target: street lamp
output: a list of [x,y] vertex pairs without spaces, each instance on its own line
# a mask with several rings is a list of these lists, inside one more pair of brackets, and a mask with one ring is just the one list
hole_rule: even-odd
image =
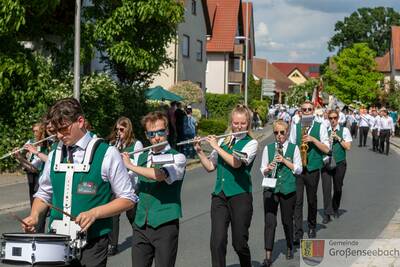
[[81,8],[81,0],[76,0],[75,22],[74,51],[74,98],[78,100],[79,102],[80,94],[80,30]]

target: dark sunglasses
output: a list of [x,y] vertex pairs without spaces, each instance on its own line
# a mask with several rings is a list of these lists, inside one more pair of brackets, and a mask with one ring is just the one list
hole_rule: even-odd
[[304,112],[308,112],[313,111],[313,108],[302,108],[303,113]]
[[339,118],[336,116],[332,117],[328,117],[330,121],[331,120],[335,120]]
[[116,128],[116,130],[118,130],[120,132],[124,132],[125,128]]
[[277,134],[284,135],[285,135],[286,132],[284,131],[274,131],[274,133],[273,131],[274,135],[279,135]]
[[166,136],[166,129],[159,129],[161,130],[153,131],[148,131],[147,130],[146,135],[148,138],[152,138],[156,137],[157,134],[159,137],[163,137]]

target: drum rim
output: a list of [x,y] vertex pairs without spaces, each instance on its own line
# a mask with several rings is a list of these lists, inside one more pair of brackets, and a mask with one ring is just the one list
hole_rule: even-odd
[[[10,240],[23,241],[21,240],[30,241],[34,241],[32,240],[39,241],[68,241],[70,240],[70,236],[66,235],[56,234],[32,233],[26,233],[15,232],[11,233],[3,233],[2,236],[4,240]],[[34,236],[36,234],[39,236]],[[31,236],[26,236],[26,235],[30,235]]]

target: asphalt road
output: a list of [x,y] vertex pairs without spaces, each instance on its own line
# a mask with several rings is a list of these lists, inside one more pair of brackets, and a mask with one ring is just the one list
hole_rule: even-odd
[[[322,192],[320,187],[318,202],[319,211],[317,231],[317,238],[347,238],[372,239],[378,237],[400,206],[400,182],[399,178],[400,168],[400,156],[393,151],[387,156],[372,152],[370,146],[365,148],[358,148],[356,139],[355,145],[348,154],[348,169],[344,184],[342,214],[340,218],[331,222],[326,226],[321,224]],[[193,266],[198,267],[210,266],[209,240],[210,236],[210,195],[214,185],[215,173],[207,173],[201,167],[187,172],[183,186],[182,199],[184,215],[181,221],[179,246],[176,266],[181,267]],[[263,214],[261,180],[259,169],[262,149],[268,143],[272,141],[272,136],[259,145],[259,152],[252,171],[253,187],[253,203],[254,211],[250,233],[250,244],[254,267],[260,266],[264,257],[263,240]],[[121,253],[116,256],[109,258],[109,266],[131,266],[130,253],[131,229],[123,215],[121,221],[120,244]],[[286,248],[282,226],[279,217],[274,250],[274,266],[299,266],[299,253],[295,250],[295,259],[287,261],[284,254]],[[11,218],[5,214],[0,216],[0,233],[19,231],[19,225]],[[229,238],[227,257],[227,263],[228,267],[239,266],[237,257],[233,249]],[[6,193],[12,195],[4,187],[0,189],[0,196]],[[21,216],[28,214],[28,210],[16,212]]]

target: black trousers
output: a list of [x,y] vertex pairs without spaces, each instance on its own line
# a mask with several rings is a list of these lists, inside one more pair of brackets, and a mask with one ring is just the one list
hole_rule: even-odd
[[286,195],[279,193],[276,194],[271,191],[264,189],[263,195],[264,209],[264,220],[265,224],[264,231],[264,235],[265,249],[272,251],[275,237],[275,232],[277,224],[277,217],[278,205],[280,205],[281,219],[285,235],[286,242],[288,248],[293,248],[293,223],[294,209],[296,201],[296,192],[293,192]]
[[378,131],[377,129],[373,129],[372,132],[372,143],[373,151],[375,151],[379,149],[379,140]]
[[354,138],[357,138],[357,129],[358,131],[357,123],[352,123],[350,129],[351,136]]
[[369,129],[369,127],[361,126],[363,127],[359,127],[359,146],[366,146],[366,141]]
[[[347,167],[346,161],[342,161],[337,164],[335,169],[329,171],[325,167],[321,171],[321,175],[323,194],[324,207],[324,211],[325,215],[332,215],[339,209],[342,193],[343,182],[345,175]],[[333,198],[332,195],[332,182],[333,184]]]
[[[110,245],[115,246],[117,246],[119,241],[119,231],[120,215],[122,214],[118,214],[118,215],[112,217],[113,223],[113,228],[109,235],[110,241]],[[132,209],[126,211],[126,216],[131,225],[132,225],[133,222],[135,217],[136,209],[137,206],[135,205],[136,206]]]
[[139,227],[134,224],[133,228],[132,245],[132,267],[152,267],[153,258],[155,261],[155,267],[173,267],[175,264],[178,246],[179,228],[179,220],[174,220],[164,224],[156,228],[151,227],[146,225],[142,227]]
[[106,267],[107,263],[107,256],[109,239],[107,235],[89,240],[87,244],[82,251],[79,259],[76,259],[71,262],[70,266],[77,267]]
[[228,232],[229,223],[231,224],[232,238],[232,244],[235,251],[238,254],[241,267],[251,267],[251,256],[248,244],[249,233],[249,229],[253,212],[253,208],[252,203],[253,199],[251,193],[242,193],[238,195],[228,197],[227,198],[223,192],[217,195],[212,195],[211,212],[211,238],[210,243],[212,262],[213,267],[226,267],[226,255]]
[[32,207],[33,199],[34,199],[33,196],[37,191],[39,187],[39,173],[29,173],[28,171],[27,176],[27,178],[29,190],[29,193],[30,203]]
[[[380,134],[379,138],[380,144],[380,151],[382,154],[384,151],[387,156],[389,152],[390,138],[390,130],[388,129],[382,129],[384,130],[380,130]],[[386,146],[385,148],[385,144],[386,142]]]
[[295,226],[295,238],[302,238],[304,233],[303,228],[303,204],[304,186],[306,189],[308,209],[308,215],[307,220],[309,229],[316,229],[317,205],[317,192],[319,180],[320,169],[310,172],[306,169],[303,169],[303,174],[297,175],[296,184],[296,200],[294,216]]

